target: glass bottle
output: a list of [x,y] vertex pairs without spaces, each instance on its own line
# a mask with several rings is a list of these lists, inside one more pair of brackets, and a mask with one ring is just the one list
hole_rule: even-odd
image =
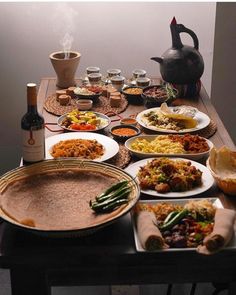
[[21,120],[22,138],[22,155],[24,164],[38,162],[44,160],[45,156],[45,133],[44,118],[38,113],[37,106],[37,87],[35,83],[27,83],[27,113],[23,116]]

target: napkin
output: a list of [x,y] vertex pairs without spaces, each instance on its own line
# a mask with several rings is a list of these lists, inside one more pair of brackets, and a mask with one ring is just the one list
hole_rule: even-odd
[[198,246],[197,251],[202,254],[208,255],[213,254],[219,251],[229,243],[234,233],[234,227],[236,215],[235,211],[230,209],[218,208],[216,211],[215,216],[215,220],[213,229],[212,233],[205,237],[203,241],[203,245]]
[[154,213],[153,212],[145,211],[141,211],[138,213],[137,220],[137,233],[141,244],[143,248],[149,251],[166,248],[168,247],[165,243],[160,231],[159,230],[156,224],[156,218]]

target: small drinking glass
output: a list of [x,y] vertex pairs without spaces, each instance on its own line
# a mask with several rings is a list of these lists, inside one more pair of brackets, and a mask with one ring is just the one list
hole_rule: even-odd
[[142,69],[136,69],[132,71],[133,75],[133,78],[136,79],[140,77],[145,77],[146,75],[146,71]]
[[150,85],[151,80],[149,78],[145,77],[138,77],[136,80],[136,85],[140,87],[145,87]]
[[92,73],[100,73],[100,68],[99,67],[95,67],[91,66],[92,67],[87,67],[86,69],[87,75],[91,74]]
[[116,91],[121,91],[124,85],[125,79],[125,77],[121,76],[114,76],[110,78],[111,82],[111,83],[114,88],[118,90]]
[[100,73],[90,73],[89,75],[88,73],[88,78],[89,82],[91,85],[95,85],[100,83],[102,78],[102,74]]
[[121,74],[121,70],[119,69],[108,69],[107,72],[108,78],[110,78],[116,76],[120,76]]

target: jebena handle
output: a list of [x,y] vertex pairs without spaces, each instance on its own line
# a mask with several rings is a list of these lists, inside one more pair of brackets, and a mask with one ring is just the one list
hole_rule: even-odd
[[188,34],[192,37],[194,43],[194,47],[197,51],[199,48],[199,42],[197,37],[195,33],[191,30],[187,28],[183,25],[182,24],[178,24],[178,29],[179,33],[180,33],[184,32]]

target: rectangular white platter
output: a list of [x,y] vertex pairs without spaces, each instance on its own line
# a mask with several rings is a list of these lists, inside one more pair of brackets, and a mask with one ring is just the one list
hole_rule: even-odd
[[[134,232],[135,246],[137,251],[140,252],[146,252],[146,253],[150,252],[150,253],[157,252],[169,252],[188,251],[196,251],[196,248],[173,248],[156,250],[151,252],[146,250],[144,249],[140,243],[137,232],[136,224],[133,213],[131,213],[132,219],[132,223]],[[151,204],[166,203],[170,203],[180,205],[184,205],[189,201],[193,201],[191,200],[197,201],[202,199],[197,198],[191,199],[178,199],[158,200],[139,200],[139,203],[144,204],[148,204],[153,205]],[[234,231],[235,233],[231,241],[228,245],[224,250],[236,250],[236,223],[234,226]],[[214,206],[218,208],[223,208],[223,205],[219,198],[206,198],[210,201],[211,201]]]

